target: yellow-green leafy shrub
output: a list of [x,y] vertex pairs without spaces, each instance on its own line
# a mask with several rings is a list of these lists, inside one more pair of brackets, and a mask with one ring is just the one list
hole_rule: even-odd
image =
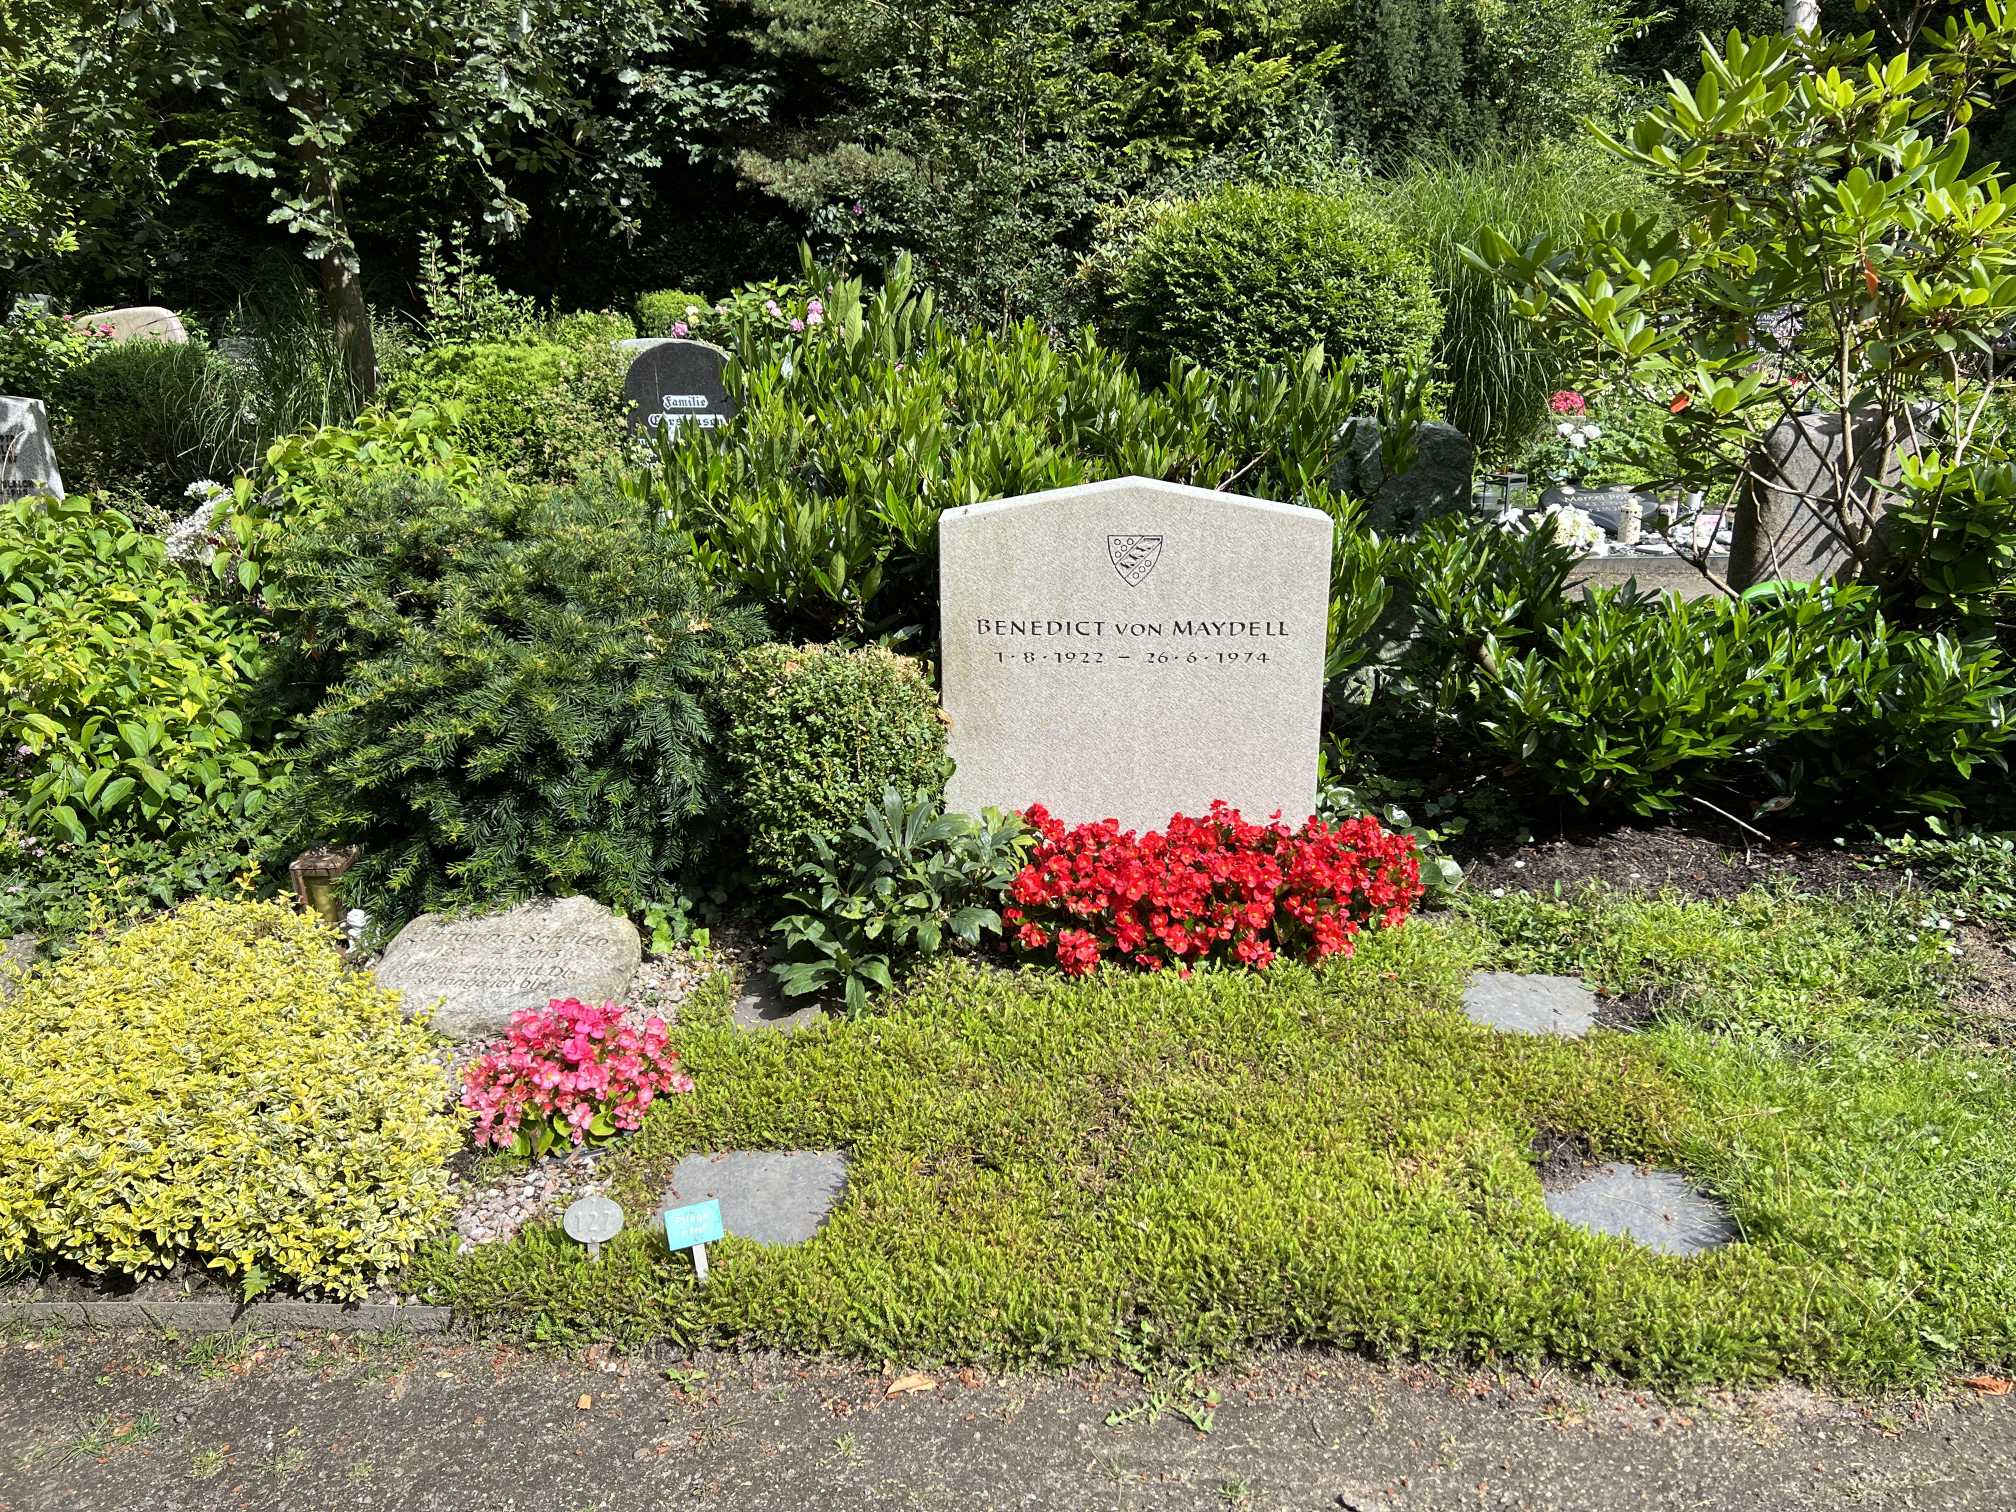
[[0,1236],[0,1260],[39,1257],[72,1261],[92,1271],[137,1274],[162,1270],[185,1257],[237,1278],[248,1295],[280,1283],[341,1296],[360,1296],[374,1278],[403,1264],[449,1213],[445,1162],[461,1142],[425,1028],[402,1019],[397,995],[344,968],[323,928],[283,906],[201,900],[152,922],[88,940],[76,952],[25,978],[0,1014]]

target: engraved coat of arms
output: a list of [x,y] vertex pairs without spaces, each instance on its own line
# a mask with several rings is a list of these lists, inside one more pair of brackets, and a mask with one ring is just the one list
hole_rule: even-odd
[[1108,537],[1109,557],[1120,577],[1131,587],[1138,587],[1153,571],[1161,555],[1164,537],[1159,535],[1114,535]]

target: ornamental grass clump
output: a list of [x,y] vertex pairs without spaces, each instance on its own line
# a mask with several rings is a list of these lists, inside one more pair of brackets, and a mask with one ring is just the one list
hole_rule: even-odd
[[506,1040],[466,1070],[462,1106],[475,1116],[474,1142],[509,1148],[521,1155],[543,1155],[563,1141],[579,1146],[639,1128],[646,1111],[660,1094],[692,1092],[693,1080],[678,1068],[679,1055],[668,1047],[668,1025],[653,1016],[639,1026],[625,1023],[625,1008],[609,1002],[596,1006],[571,998],[515,1013]]
[[1157,972],[1172,965],[1182,972],[1213,959],[1263,970],[1283,953],[1314,963],[1332,955],[1349,955],[1360,930],[1400,924],[1423,893],[1414,837],[1390,832],[1369,816],[1329,823],[1311,818],[1298,831],[1279,822],[1252,824],[1221,800],[1203,817],[1174,816],[1164,831],[1138,835],[1109,820],[1068,828],[1037,804],[1022,816],[1042,838],[1010,888],[1010,906],[1003,911],[1013,945],[1026,952],[1050,951],[1066,975],[1088,975],[1110,957]]
[[92,1272],[139,1276],[188,1260],[233,1278],[248,1296],[276,1285],[352,1298],[403,1265],[450,1211],[445,1163],[460,1144],[429,1033],[402,1015],[399,995],[344,967],[326,928],[282,905],[200,900],[144,925],[87,938],[72,955],[24,977],[13,997],[0,1000],[0,1187],[0,1261],[68,1261]]

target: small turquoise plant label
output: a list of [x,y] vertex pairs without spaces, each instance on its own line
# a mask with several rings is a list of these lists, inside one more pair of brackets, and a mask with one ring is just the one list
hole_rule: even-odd
[[666,1210],[663,1215],[669,1247],[675,1251],[722,1240],[725,1231],[718,1201],[710,1200]]

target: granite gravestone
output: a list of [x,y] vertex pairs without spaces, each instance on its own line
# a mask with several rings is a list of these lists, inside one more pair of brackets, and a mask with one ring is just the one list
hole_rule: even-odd
[[40,492],[60,498],[65,495],[54,452],[46,410],[42,399],[0,396],[0,502]]
[[1382,435],[1378,421],[1370,417],[1354,417],[1345,423],[1330,478],[1331,488],[1364,502],[1368,527],[1387,533],[1409,531],[1443,515],[1468,511],[1472,507],[1475,448],[1461,431],[1443,422],[1422,422],[1414,432],[1414,459],[1406,472],[1388,475],[1381,449]]
[[1141,478],[1126,478],[948,510],[940,523],[941,621],[944,697],[955,769],[946,803],[956,813],[1041,804],[1069,824],[1114,818],[1126,829],[1161,828],[1174,813],[1203,814],[1214,799],[1223,799],[1252,819],[1299,823],[1313,813],[1333,525],[1321,511]]
[[1739,589],[1767,580],[1830,581],[1852,563],[1853,556],[1835,506],[1839,478],[1846,477],[1849,518],[1859,526],[1873,526],[1880,534],[1886,501],[1901,475],[1897,448],[1888,437],[1880,413],[1857,414],[1853,428],[1854,463],[1850,467],[1843,415],[1836,411],[1792,415],[1776,423],[1756,445],[1742,508],[1737,509],[1730,551],[1729,581]]
[[728,353],[708,343],[679,339],[662,339],[638,348],[624,379],[632,432],[653,434],[662,428],[690,425],[711,429],[733,418],[739,407],[727,391],[724,376]]
[[379,984],[401,991],[408,1014],[434,1008],[432,1027],[453,1040],[493,1038],[508,1029],[513,1012],[570,996],[597,1003],[621,998],[641,959],[641,940],[634,924],[584,896],[523,904],[493,916],[451,919],[426,914],[408,924],[393,941],[374,970]]

